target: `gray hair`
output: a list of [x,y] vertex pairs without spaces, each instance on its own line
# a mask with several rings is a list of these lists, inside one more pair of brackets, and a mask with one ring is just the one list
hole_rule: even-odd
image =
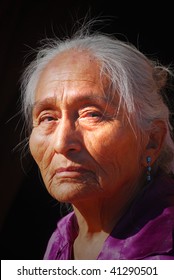
[[77,51],[87,51],[101,63],[101,75],[104,74],[108,76],[110,81],[110,90],[119,94],[121,102],[125,105],[129,116],[133,116],[134,121],[140,132],[144,133],[152,128],[152,123],[156,120],[162,120],[166,126],[167,132],[162,150],[159,158],[157,162],[159,167],[168,173],[174,173],[174,143],[172,139],[172,127],[170,123],[170,111],[164,100],[165,93],[168,88],[168,82],[173,75],[172,71],[167,67],[162,65],[157,61],[151,60],[130,43],[120,40],[113,36],[96,32],[90,33],[81,31],[76,33],[72,37],[61,40],[57,38],[48,40],[44,46],[39,49],[35,60],[31,62],[24,72],[21,83],[22,97],[22,107],[26,123],[31,130],[32,122],[32,108],[34,103],[36,87],[42,72],[49,62],[62,52],[74,49]]

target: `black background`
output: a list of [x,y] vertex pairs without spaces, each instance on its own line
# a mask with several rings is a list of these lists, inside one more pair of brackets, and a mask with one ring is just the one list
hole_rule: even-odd
[[[29,155],[21,155],[21,149],[14,149],[24,137],[23,129],[23,122],[19,113],[20,84],[19,82],[22,72],[30,58],[27,55],[33,47],[34,50],[38,45],[38,41],[46,37],[63,36],[67,31],[70,35],[74,22],[81,21],[88,13],[92,18],[97,16],[111,19],[110,23],[106,21],[101,32],[113,33],[122,39],[125,39],[136,45],[139,49],[149,56],[157,58],[164,64],[172,66],[174,61],[173,53],[174,49],[173,34],[173,10],[171,2],[153,2],[141,1],[137,2],[129,1],[130,2],[109,0],[105,1],[94,0],[88,1],[67,0],[63,1],[39,0],[34,1],[28,0],[5,0],[0,2],[0,98],[0,126],[1,130],[0,143],[1,151],[0,164],[0,195],[1,253],[1,259],[42,259],[48,239],[56,225],[56,223],[60,216],[60,205],[50,197],[46,191],[39,176],[37,168],[34,162]],[[173,111],[173,106],[171,101],[170,106]],[[170,96],[172,100],[174,97]]]

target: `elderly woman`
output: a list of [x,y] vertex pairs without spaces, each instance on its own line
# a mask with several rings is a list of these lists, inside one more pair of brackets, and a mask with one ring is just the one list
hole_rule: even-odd
[[37,57],[27,68],[23,76],[22,86],[23,96],[23,110],[30,130],[29,145],[31,153],[38,166],[49,194],[57,201],[71,204],[73,210],[58,221],[57,227],[50,238],[43,259],[94,259],[100,260],[105,259],[174,259],[174,182],[172,178],[174,169],[174,144],[171,137],[170,112],[163,99],[169,80],[172,74],[169,68],[150,60],[136,48],[127,42],[121,41],[114,37],[98,33],[90,33],[81,31],[70,38],[63,40],[54,39],[39,51]]

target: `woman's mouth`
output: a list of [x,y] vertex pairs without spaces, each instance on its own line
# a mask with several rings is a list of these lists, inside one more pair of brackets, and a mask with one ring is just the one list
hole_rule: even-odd
[[67,167],[61,167],[57,169],[56,170],[55,176],[56,175],[60,178],[75,178],[83,175],[89,173],[91,173],[91,171],[84,168],[82,167],[71,166]]

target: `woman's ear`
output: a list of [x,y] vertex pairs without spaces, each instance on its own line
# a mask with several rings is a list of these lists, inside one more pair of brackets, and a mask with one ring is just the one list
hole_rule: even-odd
[[157,120],[153,122],[149,135],[147,144],[145,148],[145,154],[144,152],[145,158],[144,156],[143,162],[146,167],[147,164],[146,159],[148,156],[151,157],[151,164],[153,164],[156,160],[158,157],[163,146],[164,140],[167,132],[166,125],[163,121]]

